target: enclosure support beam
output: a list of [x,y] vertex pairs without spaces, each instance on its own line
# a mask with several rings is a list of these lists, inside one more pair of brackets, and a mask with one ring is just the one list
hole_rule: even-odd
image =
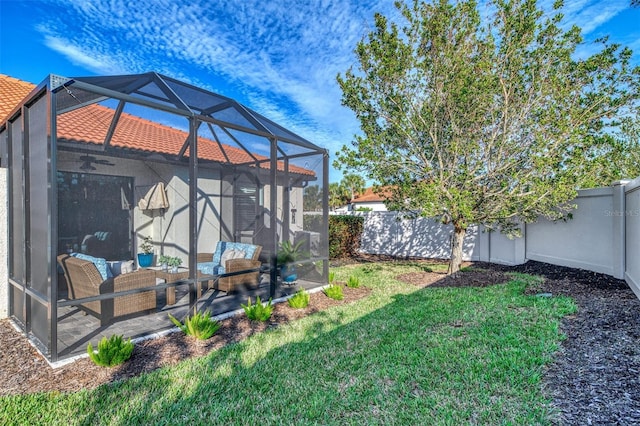
[[283,210],[283,241],[290,240],[290,210],[291,206],[290,201],[290,196],[291,186],[289,172],[289,159],[285,157],[284,162],[284,180],[282,188],[283,188],[283,200],[282,204]]
[[272,246],[270,251],[272,254],[270,261],[271,265],[270,272],[270,298],[275,297],[277,274],[277,260],[276,256],[278,243],[277,238],[277,155],[277,138],[270,138],[270,220],[271,238]]
[[189,278],[194,281],[190,288],[189,301],[190,311],[192,308],[194,314],[197,310],[197,299],[196,286],[201,284],[196,281],[197,275],[197,239],[198,235],[197,208],[198,165],[197,156],[197,133],[200,122],[195,117],[189,117],[189,134],[188,138],[189,142],[189,232]]
[[23,156],[21,163],[21,167],[23,184],[21,201],[22,205],[23,220],[22,239],[24,250],[23,270],[21,271],[22,287],[23,285],[22,296],[24,329],[27,334],[31,332],[31,297],[27,291],[30,284],[30,253],[29,246],[30,248],[29,210],[30,206],[29,191],[29,163],[28,165],[29,153],[28,149],[29,143],[29,111],[26,105],[23,105],[20,120],[22,120],[22,130],[21,137],[19,142]]
[[[323,154],[323,174],[322,178],[323,182],[323,199],[322,208],[323,226],[321,235],[325,238],[324,245],[327,250],[327,257],[328,259],[329,239],[329,227],[328,223],[329,219],[329,209],[328,205],[329,189],[329,152],[325,150]],[[329,264],[328,260],[324,260],[323,265],[323,278],[328,281],[329,271]]]
[[104,141],[102,149],[104,151],[109,147],[119,121],[125,106],[125,102],[121,100],[118,104],[106,135]]
[[49,200],[48,205],[50,222],[49,223],[49,280],[50,292],[49,296],[50,322],[50,357],[52,362],[57,362],[59,358],[58,353],[58,286],[57,261],[58,221],[58,194],[57,171],[57,110],[56,93],[53,92],[49,94],[49,111],[50,133],[48,138],[49,150],[49,187],[48,194]]

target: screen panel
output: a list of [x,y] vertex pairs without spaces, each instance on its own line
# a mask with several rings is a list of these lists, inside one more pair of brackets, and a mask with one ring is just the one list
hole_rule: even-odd
[[48,96],[43,96],[25,109],[27,140],[28,148],[26,161],[28,165],[28,201],[27,205],[29,221],[27,227],[28,231],[29,263],[29,286],[48,302],[44,304],[36,298],[29,298],[31,331],[47,349],[50,349],[50,325],[49,305],[52,291],[51,287],[50,270],[51,243],[50,235],[51,229],[49,217],[50,207],[50,195],[49,168],[50,152],[49,141]]
[[11,222],[9,227],[10,243],[11,248],[10,259],[9,276],[16,281],[22,284],[25,284],[24,255],[24,197],[23,164],[22,129],[21,119],[10,123],[11,129],[10,140],[11,148],[11,191],[9,195],[11,214]]
[[30,298],[31,304],[30,314],[31,332],[48,351],[51,351],[50,327],[49,310],[47,306],[38,302],[34,298]]
[[30,270],[30,286],[44,296],[48,296],[49,289],[50,241],[49,200],[49,148],[47,108],[47,97],[42,97],[28,109],[28,139],[29,201]]
[[[20,116],[18,119],[8,124],[10,130],[9,133],[8,148],[10,155],[11,167],[10,171],[11,187],[8,196],[9,200],[10,216],[8,229],[9,233],[9,277],[15,282],[24,286],[25,282],[24,255],[24,214],[23,169],[22,120]],[[24,300],[24,293],[21,289],[10,285],[10,311],[21,323],[26,324]]]

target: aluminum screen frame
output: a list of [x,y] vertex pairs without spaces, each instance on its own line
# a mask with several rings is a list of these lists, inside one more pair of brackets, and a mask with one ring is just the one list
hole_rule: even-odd
[[[187,169],[189,225],[188,263],[191,281],[196,282],[195,272],[199,225],[198,208],[198,182],[200,169],[215,168],[223,176],[234,176],[238,173],[254,174],[261,205],[256,204],[256,216],[262,207],[278,213],[269,216],[271,240],[265,248],[273,254],[265,272],[269,275],[272,295],[275,288],[277,269],[275,255],[279,242],[293,238],[295,234],[288,227],[295,209],[291,209],[290,191],[302,191],[306,179],[320,179],[323,193],[321,213],[321,249],[313,259],[322,282],[326,283],[328,275],[328,152],[234,100],[156,73],[127,76],[69,78],[51,75],[31,92],[0,127],[3,159],[1,166],[8,166],[9,215],[9,313],[23,330],[50,361],[58,361],[60,355],[57,346],[58,324],[58,272],[56,262],[58,239],[57,231],[58,197],[56,178],[60,149],[145,161],[157,157],[153,152],[117,150],[110,145],[124,105],[136,105],[185,117],[188,122],[188,135],[178,156],[163,156],[163,162]],[[103,148],[71,141],[59,141],[57,131],[60,114],[109,99],[118,102],[110,128],[103,141],[93,141]],[[248,162],[233,164],[199,160],[198,132],[203,124],[217,134],[228,134],[248,156]],[[244,134],[264,140],[264,150],[269,156],[255,156],[239,139]],[[299,163],[308,157],[314,159],[316,171],[305,172]],[[191,287],[189,298],[195,307],[195,287]],[[221,230],[220,238],[232,238],[231,232],[224,235]],[[232,213],[224,211],[221,217],[232,217]],[[101,300],[115,297],[107,295],[95,298]],[[227,184],[221,179],[221,191]]]

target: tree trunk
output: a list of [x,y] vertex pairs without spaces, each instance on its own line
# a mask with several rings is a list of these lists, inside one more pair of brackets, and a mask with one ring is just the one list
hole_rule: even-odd
[[461,266],[462,261],[463,247],[463,243],[466,232],[466,228],[462,228],[454,224],[454,231],[452,235],[451,252],[450,261],[448,270],[448,274],[452,275],[457,276]]

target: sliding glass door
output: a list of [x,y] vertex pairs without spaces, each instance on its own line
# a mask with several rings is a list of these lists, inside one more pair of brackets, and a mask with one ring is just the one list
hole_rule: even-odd
[[110,260],[120,260],[131,259],[133,255],[132,238],[133,178],[128,177],[69,172],[58,172],[58,253],[71,252],[80,252]]

